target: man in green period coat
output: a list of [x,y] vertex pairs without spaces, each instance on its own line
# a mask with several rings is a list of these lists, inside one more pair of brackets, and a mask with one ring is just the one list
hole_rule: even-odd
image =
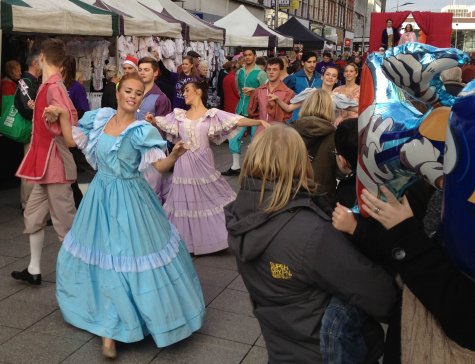
[[[236,82],[240,97],[235,113],[244,116],[248,117],[248,108],[250,97],[254,90],[267,82],[267,75],[260,67],[256,65],[256,51],[251,48],[243,48],[244,66],[236,72]],[[226,171],[221,174],[225,176],[234,176],[239,175],[240,171],[241,140],[245,132],[245,128],[242,129],[239,134],[230,140],[229,141],[229,149],[233,157],[233,162],[231,167]],[[252,127],[251,135],[251,139],[255,132],[256,127]]]

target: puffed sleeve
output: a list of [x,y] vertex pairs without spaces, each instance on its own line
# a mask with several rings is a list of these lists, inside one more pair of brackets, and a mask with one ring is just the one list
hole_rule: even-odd
[[167,142],[163,139],[157,129],[150,124],[147,123],[135,128],[131,137],[132,146],[141,153],[141,161],[139,165],[139,171],[145,171],[150,165],[158,160],[166,158],[166,154],[164,152],[166,149]]
[[238,134],[241,129],[237,124],[239,120],[243,118],[243,116],[230,113],[214,108],[208,110],[207,115],[210,119],[210,125],[209,129],[208,134],[209,139],[216,144],[220,144],[227,139],[231,139]]
[[109,107],[86,112],[79,121],[77,126],[73,126],[72,133],[73,138],[79,149],[81,149],[84,154],[87,161],[94,169],[97,169],[96,150],[97,141],[105,125],[112,117],[116,111],[110,108]]
[[165,134],[167,140],[174,144],[181,140],[179,134],[179,130],[178,125],[180,116],[184,118],[185,110],[175,108],[173,112],[170,113],[165,116],[156,116],[155,119],[156,124]]

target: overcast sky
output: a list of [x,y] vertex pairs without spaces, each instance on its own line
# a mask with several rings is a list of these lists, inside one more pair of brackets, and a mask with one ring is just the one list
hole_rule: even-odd
[[[395,11],[399,2],[399,10],[428,11],[440,11],[442,7],[455,3],[457,5],[475,5],[475,0],[419,0],[410,0],[412,1],[404,0],[387,0],[386,5],[386,11],[389,12]],[[410,5],[400,6],[403,4],[407,2],[415,3]]]

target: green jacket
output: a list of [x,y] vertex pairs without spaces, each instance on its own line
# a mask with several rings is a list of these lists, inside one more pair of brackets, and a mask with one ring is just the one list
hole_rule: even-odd
[[267,75],[259,66],[255,65],[253,69],[246,74],[245,66],[243,67],[236,72],[236,82],[240,97],[238,104],[236,108],[236,114],[248,116],[248,108],[250,97],[243,94],[242,89],[245,87],[259,88],[258,87],[264,84],[268,81]]

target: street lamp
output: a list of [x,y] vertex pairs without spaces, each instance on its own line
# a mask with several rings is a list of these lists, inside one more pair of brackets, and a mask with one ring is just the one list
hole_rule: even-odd
[[456,23],[455,26],[455,43],[454,47],[457,48],[458,32],[458,25],[460,24]]
[[401,7],[404,6],[414,4],[413,2],[406,2],[402,4],[399,4],[399,0],[397,2],[397,6],[392,8],[393,10],[395,7],[397,13],[399,8],[401,5]]

